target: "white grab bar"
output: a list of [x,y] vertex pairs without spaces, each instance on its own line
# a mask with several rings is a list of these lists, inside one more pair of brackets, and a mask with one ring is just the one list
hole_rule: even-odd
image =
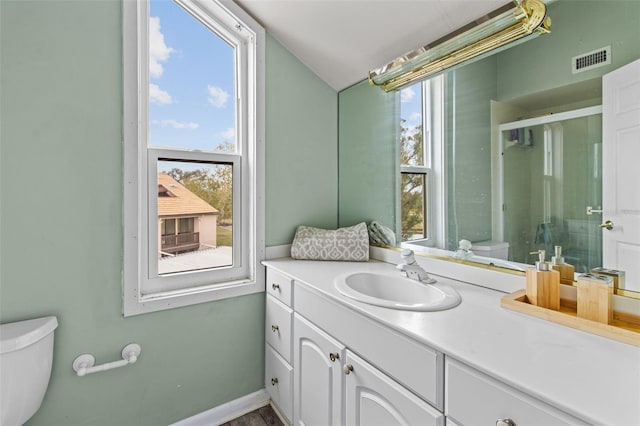
[[93,373],[110,370],[132,364],[136,362],[141,352],[141,347],[135,343],[131,343],[124,347],[121,353],[123,359],[95,366],[95,357],[91,354],[88,353],[80,355],[73,361],[73,368],[80,377]]

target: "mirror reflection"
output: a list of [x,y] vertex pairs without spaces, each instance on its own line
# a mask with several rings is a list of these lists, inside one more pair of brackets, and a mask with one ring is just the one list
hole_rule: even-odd
[[[640,57],[638,44],[640,7],[632,2],[554,2],[548,10],[555,22],[552,33],[388,95],[364,82],[340,93],[340,226],[365,218],[377,221],[395,230],[402,245],[456,258],[520,270],[535,261],[533,251],[545,249],[548,261],[560,245],[566,262],[574,265],[579,273],[603,266],[603,183],[603,151],[602,76]],[[573,58],[601,49],[609,54],[608,62],[582,71],[571,68]],[[618,21],[614,33],[598,24],[597,10]],[[627,289],[640,291],[640,279],[627,273]]]

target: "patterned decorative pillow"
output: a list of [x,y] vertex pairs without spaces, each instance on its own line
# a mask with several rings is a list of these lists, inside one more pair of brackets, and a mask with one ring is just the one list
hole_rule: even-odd
[[291,257],[295,259],[318,260],[345,261],[369,261],[369,238],[366,224],[363,222],[354,226],[342,228],[335,230],[328,230],[306,226],[298,226],[291,248]]

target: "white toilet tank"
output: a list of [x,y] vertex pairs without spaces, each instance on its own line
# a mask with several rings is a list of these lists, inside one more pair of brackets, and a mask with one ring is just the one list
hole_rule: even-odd
[[0,394],[0,426],[24,425],[39,409],[49,382],[52,367],[54,331],[58,324],[56,316],[40,318],[4,324],[0,324],[0,379],[1,383]]
[[496,258],[494,259],[508,260],[509,243],[501,241],[488,240],[486,241],[472,243],[471,251],[478,256]]

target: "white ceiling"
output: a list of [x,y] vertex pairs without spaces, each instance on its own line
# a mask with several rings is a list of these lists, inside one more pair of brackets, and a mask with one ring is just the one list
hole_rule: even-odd
[[508,0],[236,0],[236,2],[264,26],[277,40],[334,89],[339,91],[366,78],[369,71],[384,65],[402,54],[435,40],[509,2]]

